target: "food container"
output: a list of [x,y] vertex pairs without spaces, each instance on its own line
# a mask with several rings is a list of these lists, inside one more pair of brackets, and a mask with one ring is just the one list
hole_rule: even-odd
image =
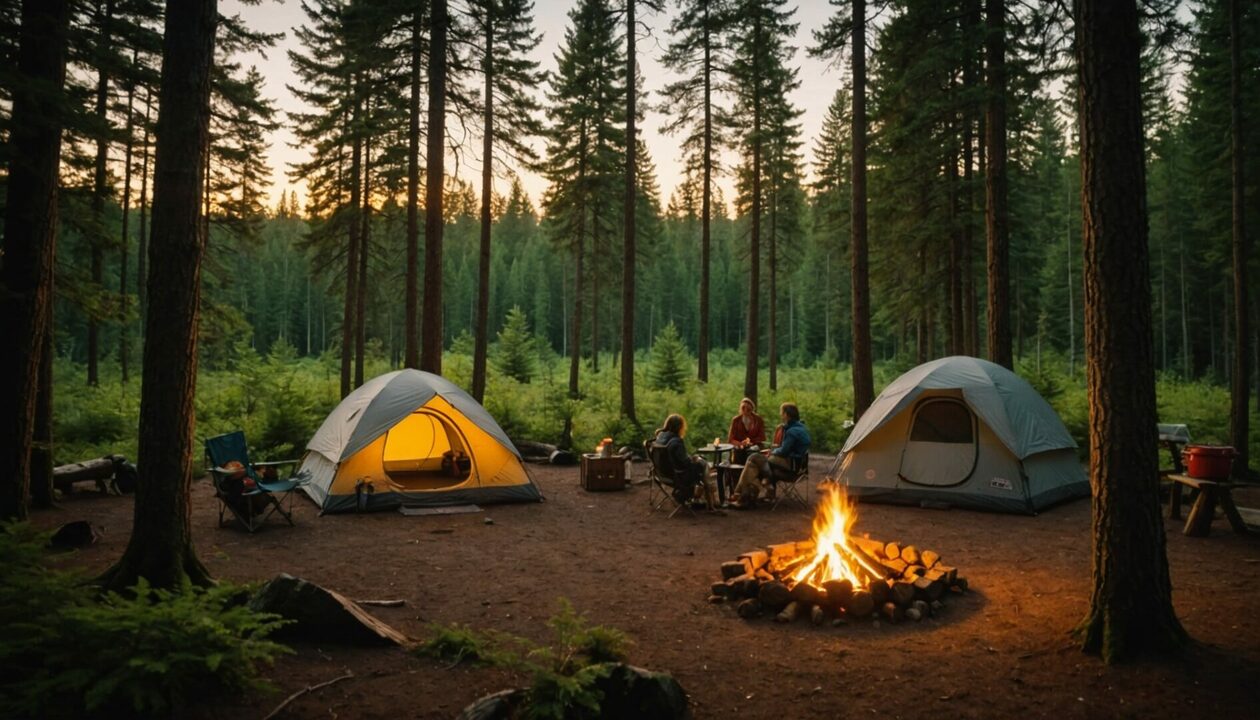
[[1187,445],[1182,454],[1187,473],[1191,477],[1201,479],[1223,480],[1229,477],[1233,461],[1237,454],[1235,448],[1230,446]]

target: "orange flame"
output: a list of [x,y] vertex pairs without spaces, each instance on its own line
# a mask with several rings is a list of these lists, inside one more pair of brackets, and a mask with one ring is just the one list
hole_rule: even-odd
[[825,492],[818,505],[813,523],[814,556],[788,576],[797,582],[805,582],[818,587],[830,580],[849,580],[855,589],[866,588],[869,576],[878,575],[878,569],[864,567],[865,560],[850,542],[849,531],[857,519],[856,504],[850,502],[842,487],[834,485]]

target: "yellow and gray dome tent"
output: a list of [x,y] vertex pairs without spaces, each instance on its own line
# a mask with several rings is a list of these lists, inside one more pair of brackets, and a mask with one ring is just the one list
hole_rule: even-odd
[[441,376],[408,368],[375,377],[345,397],[329,415],[308,444],[298,472],[309,478],[303,489],[325,513],[407,506],[431,506],[452,504],[541,501],[541,494],[530,478],[517,449],[491,415],[468,394]]
[[1090,495],[1090,486],[1076,454],[1076,444],[1053,409],[1028,382],[1000,365],[970,357],[954,356],[923,364],[905,373],[885,388],[856,424],[830,474],[863,501],[962,507],[996,511],[1033,513],[1058,502]]

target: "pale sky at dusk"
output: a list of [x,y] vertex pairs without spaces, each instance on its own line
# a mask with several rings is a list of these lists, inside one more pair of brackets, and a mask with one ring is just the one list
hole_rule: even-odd
[[[812,43],[812,31],[823,25],[833,10],[825,0],[800,0],[793,20],[799,23],[792,64],[799,68],[800,87],[791,97],[803,114],[801,119],[806,165],[812,162],[812,146],[834,92],[842,80],[842,72],[806,55],[805,48]],[[238,13],[255,29],[268,32],[286,32],[286,37],[264,58],[255,53],[240,59],[245,66],[256,65],[266,79],[265,94],[274,99],[281,112],[306,109],[284,86],[295,82],[285,50],[299,48],[291,30],[305,19],[298,0],[273,0],[258,6],[244,6],[235,0],[222,0],[219,10],[224,14]],[[651,102],[659,102],[657,92],[675,77],[662,68],[659,59],[669,39],[667,31],[677,5],[669,0],[665,13],[653,14],[638,13],[652,32],[638,41],[639,64]],[[667,119],[658,112],[648,109],[641,131],[657,169],[664,204],[681,177],[679,138],[665,135],[661,130]],[[576,0],[535,0],[535,22],[544,37],[535,54],[545,71],[555,68],[554,58],[568,22],[567,14]],[[272,204],[284,188],[295,188],[304,203],[306,188],[289,182],[286,173],[289,164],[307,157],[306,149],[289,147],[294,140],[286,117],[281,117],[282,128],[272,135],[269,157],[273,170]],[[466,155],[460,166],[460,175],[468,181],[480,177],[479,142],[475,156]],[[526,188],[537,205],[545,186],[543,179],[526,171],[521,173]],[[719,182],[729,191],[729,178],[723,178]],[[460,6],[451,2],[452,12]],[[498,189],[507,189],[502,180]]]

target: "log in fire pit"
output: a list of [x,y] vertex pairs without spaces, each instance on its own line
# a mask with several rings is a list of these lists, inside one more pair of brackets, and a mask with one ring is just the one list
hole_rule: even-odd
[[956,568],[944,564],[936,552],[894,542],[885,542],[849,534],[857,513],[841,487],[833,486],[825,490],[816,511],[812,540],[776,544],[741,554],[736,560],[721,564],[722,580],[711,585],[710,603],[734,603],[740,618],[751,619],[768,615],[785,624],[806,616],[817,626],[829,621],[838,626],[875,616],[894,623],[907,619],[918,621],[941,612],[946,596],[967,591],[967,580],[959,576]]

